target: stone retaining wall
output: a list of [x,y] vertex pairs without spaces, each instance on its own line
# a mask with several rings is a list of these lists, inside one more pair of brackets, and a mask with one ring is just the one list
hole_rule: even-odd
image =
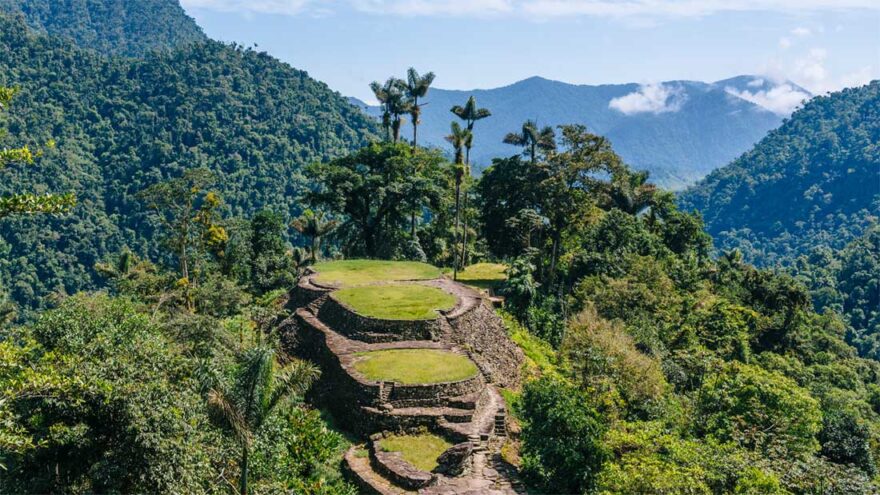
[[508,336],[502,320],[494,311],[482,302],[470,310],[448,320],[452,330],[449,337],[452,341],[468,350],[471,358],[479,367],[490,382],[495,383],[503,387],[518,387],[520,380],[520,371],[524,360],[524,356],[521,350]]
[[368,317],[357,313],[340,302],[331,294],[321,306],[319,312],[320,319],[335,331],[350,338],[367,342],[383,342],[413,340],[438,340],[440,332],[439,318],[427,320],[387,320]]
[[395,407],[440,406],[446,405],[449,398],[469,395],[480,391],[484,386],[482,375],[478,374],[471,378],[454,382],[446,382],[431,384],[395,384],[388,401]]

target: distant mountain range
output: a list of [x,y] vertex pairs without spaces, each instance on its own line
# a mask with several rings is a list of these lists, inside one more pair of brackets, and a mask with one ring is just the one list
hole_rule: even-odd
[[[493,116],[478,123],[475,129],[475,146],[471,157],[479,170],[488,166],[493,158],[517,153],[516,148],[501,143],[505,134],[519,129],[526,119],[535,119],[541,126],[574,123],[586,125],[591,131],[608,137],[618,152],[635,168],[650,170],[654,181],[668,188],[679,189],[700,179],[713,170],[731,162],[779,125],[797,103],[811,97],[808,91],[790,82],[777,83],[757,76],[741,76],[712,83],[689,81],[670,81],[651,85],[625,84],[592,86],[571,84],[534,77],[501,88],[469,91],[431,89],[426,100],[419,134],[425,144],[446,147],[444,138],[454,117],[449,110],[453,105],[464,103],[470,95],[475,95],[480,106],[492,110]],[[379,109],[351,97],[352,102],[374,116],[379,116]]]

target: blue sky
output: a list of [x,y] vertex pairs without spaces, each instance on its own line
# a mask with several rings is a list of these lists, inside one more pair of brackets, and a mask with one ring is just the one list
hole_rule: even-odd
[[394,74],[403,75],[407,66],[437,72],[436,87],[452,89],[488,88],[506,85],[534,75],[579,84],[638,82],[646,84],[677,79],[712,81],[742,74],[757,74],[780,80],[789,79],[818,94],[880,78],[880,0],[361,0],[181,0],[184,6],[212,38],[253,45],[311,74],[342,93],[370,101],[368,83]]

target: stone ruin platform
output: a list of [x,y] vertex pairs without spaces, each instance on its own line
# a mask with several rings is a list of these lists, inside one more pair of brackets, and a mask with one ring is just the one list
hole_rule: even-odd
[[[349,477],[365,493],[391,494],[416,492],[429,494],[452,493],[525,493],[513,467],[501,460],[500,446],[506,434],[506,406],[497,387],[518,387],[523,356],[521,351],[508,337],[500,317],[495,314],[490,301],[473,289],[446,279],[392,282],[430,285],[454,295],[457,302],[451,310],[438,312],[437,318],[418,320],[384,320],[361,315],[332,296],[337,287],[320,284],[314,272],[303,276],[290,298],[292,315],[280,325],[282,341],[288,353],[314,362],[322,368],[322,377],[310,393],[310,399],[329,408],[346,429],[366,439],[387,432],[409,433],[428,430],[455,444],[459,453],[466,452],[465,469],[455,474],[422,472],[388,452],[377,452],[372,440],[351,449],[345,456],[344,467]],[[406,384],[368,379],[353,366],[362,353],[388,349],[435,349],[466,356],[476,365],[478,372],[474,376],[451,382]],[[448,452],[440,459],[452,457],[453,452]],[[357,455],[365,451],[370,455]]]

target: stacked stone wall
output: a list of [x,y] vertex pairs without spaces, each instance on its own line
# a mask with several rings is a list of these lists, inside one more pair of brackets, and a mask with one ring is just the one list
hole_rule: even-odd
[[368,317],[359,314],[338,301],[331,295],[320,307],[319,316],[322,321],[337,332],[350,338],[367,342],[384,342],[414,340],[438,340],[440,332],[440,326],[438,318],[427,320],[387,320]]
[[471,310],[449,319],[451,330],[449,337],[452,341],[468,350],[472,359],[476,362],[489,381],[504,387],[517,387],[520,381],[519,377],[521,367],[524,361],[524,356],[520,348],[511,341],[500,317],[490,308],[486,304],[481,302]]

